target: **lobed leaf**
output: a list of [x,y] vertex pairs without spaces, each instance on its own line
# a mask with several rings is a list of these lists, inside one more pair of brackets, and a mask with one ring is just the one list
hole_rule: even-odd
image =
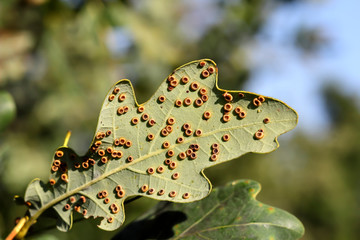
[[278,148],[277,136],[294,128],[297,122],[297,115],[295,111],[280,101],[248,92],[222,90],[217,87],[217,67],[213,61],[207,59],[191,62],[175,70],[160,86],[154,95],[146,103],[139,105],[136,101],[130,80],[121,80],[112,87],[106,97],[101,110],[95,135],[89,150],[84,156],[79,156],[71,149],[65,146],[59,148],[55,153],[49,182],[45,184],[36,179],[28,186],[24,200],[31,202],[30,214],[35,219],[48,208],[54,208],[59,215],[57,228],[66,232],[72,225],[72,215],[74,211],[83,214],[85,218],[94,217],[103,217],[99,227],[105,230],[114,230],[121,226],[125,217],[123,206],[125,199],[138,195],[160,200],[179,202],[191,202],[202,199],[211,192],[211,184],[202,171],[206,168],[236,158],[248,152],[266,153]]
[[209,196],[203,200],[188,204],[160,203],[145,217],[131,223],[122,231],[113,238],[113,240],[120,239],[230,239],[288,239],[286,240],[298,239],[304,235],[304,227],[297,218],[285,211],[262,203],[256,200],[256,196],[260,191],[260,184],[254,181],[248,180],[238,180],[226,185],[225,187],[215,188]]

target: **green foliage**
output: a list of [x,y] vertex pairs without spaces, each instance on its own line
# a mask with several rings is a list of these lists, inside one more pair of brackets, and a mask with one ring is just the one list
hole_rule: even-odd
[[0,132],[4,130],[13,120],[15,118],[16,110],[15,104],[13,99],[11,95],[8,93],[4,91],[0,91]]
[[79,156],[65,145],[55,152],[49,184],[36,179],[26,189],[25,200],[31,202],[29,224],[31,224],[47,209],[53,208],[58,215],[57,228],[66,232],[72,226],[74,210],[82,213],[85,218],[94,217],[103,217],[99,227],[105,230],[114,230],[123,224],[125,216],[123,205],[126,198],[137,196],[144,196],[159,200],[179,202],[191,202],[202,199],[211,192],[211,184],[203,173],[203,169],[231,160],[249,152],[266,153],[278,148],[277,136],[294,128],[297,122],[297,115],[295,111],[280,101],[248,92],[230,91],[222,90],[217,87],[217,67],[213,61],[207,59],[189,63],[175,70],[160,86],[154,95],[145,103],[138,106],[131,83],[127,80],[120,80],[107,94],[100,113],[97,129],[89,151],[83,156]]
[[304,233],[304,229],[300,221],[286,211],[269,206],[254,199],[260,191],[260,184],[254,181],[248,180],[239,180],[226,185],[225,187],[215,188],[210,195],[206,199],[192,203],[184,204],[159,203],[150,213],[138,220],[126,226],[125,229],[115,236],[113,240],[120,239],[195,239],[286,239],[288,240],[300,238]]

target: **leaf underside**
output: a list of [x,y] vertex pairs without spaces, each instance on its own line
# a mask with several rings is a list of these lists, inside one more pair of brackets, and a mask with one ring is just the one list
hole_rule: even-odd
[[285,239],[289,240],[298,239],[304,234],[304,229],[302,224],[297,218],[285,211],[262,203],[254,199],[260,190],[260,184],[254,181],[248,180],[239,180],[220,188],[215,188],[209,196],[203,200],[188,204],[160,203],[145,217],[131,223],[122,231],[113,238],[113,240],[122,239],[232,239]]
[[297,113],[285,104],[278,100],[248,92],[222,90],[217,87],[217,67],[213,61],[206,59],[191,62],[175,70],[160,86],[154,95],[145,103],[139,105],[136,101],[132,85],[129,80],[121,80],[112,87],[106,97],[102,106],[94,138],[91,146],[85,156],[79,156],[69,147],[61,147],[55,152],[49,183],[44,183],[36,179],[28,186],[24,200],[31,202],[30,216],[38,215],[50,207],[54,208],[58,214],[58,229],[66,231],[72,227],[72,215],[74,211],[83,214],[85,218],[94,217],[102,217],[99,227],[105,230],[114,230],[121,226],[125,217],[123,203],[126,198],[140,195],[159,200],[178,202],[192,202],[206,197],[211,190],[211,184],[202,171],[206,168],[236,158],[248,152],[264,153],[272,151],[278,147],[277,136],[294,128],[297,122]]

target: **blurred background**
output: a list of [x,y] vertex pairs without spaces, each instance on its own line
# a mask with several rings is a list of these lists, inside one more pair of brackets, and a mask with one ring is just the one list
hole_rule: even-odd
[[[216,187],[236,179],[253,179],[263,184],[258,200],[286,210],[298,217],[304,224],[306,233],[303,239],[357,239],[360,235],[360,146],[360,66],[360,27],[359,0],[181,0],[177,1],[95,0],[0,0],[0,236],[5,237],[13,227],[15,217],[24,215],[25,207],[16,206],[12,199],[15,194],[23,196],[27,184],[35,177],[47,180],[51,161],[55,149],[62,144],[67,131],[73,131],[69,146],[82,155],[88,149],[96,127],[98,114],[104,97],[110,87],[119,79],[126,78],[132,80],[139,102],[145,102],[171,71],[184,63],[201,58],[210,58],[217,62],[219,69],[219,84],[221,88],[251,91],[283,100],[299,112],[299,123],[297,128],[279,138],[281,147],[273,153],[262,155],[248,154],[236,160],[208,169],[206,173]],[[77,223],[68,234],[52,230],[35,235],[31,239],[110,239],[116,232],[102,232],[96,226],[96,220]],[[151,199],[141,199],[126,206],[127,223],[155,204]]]

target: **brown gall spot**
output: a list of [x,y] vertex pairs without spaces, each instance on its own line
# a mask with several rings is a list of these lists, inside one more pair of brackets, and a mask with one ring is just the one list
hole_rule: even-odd
[[231,104],[230,103],[226,103],[224,106],[224,110],[228,112],[230,112],[232,109],[233,108]]
[[171,125],[167,125],[165,128],[169,134],[170,133],[173,131],[173,127]]
[[160,196],[164,194],[165,192],[165,190],[164,189],[160,189],[158,192],[159,197]]
[[265,97],[260,95],[259,97],[258,95],[258,98],[261,103],[265,102]]
[[211,74],[215,73],[216,69],[212,66],[209,66],[211,67],[207,67],[209,68],[207,69],[210,74]]
[[99,157],[100,156],[104,156],[105,155],[105,151],[102,149],[101,148],[98,152]]
[[115,191],[118,192],[121,190],[122,190],[122,186],[120,185],[118,185],[115,187]]
[[126,95],[123,93],[119,95],[118,100],[121,102],[125,100],[126,99]]
[[169,194],[169,196],[173,198],[177,195],[176,191],[171,191]]
[[67,174],[63,173],[62,175],[61,173],[61,180],[65,181],[63,182],[68,182],[68,178]]
[[166,165],[170,165],[172,163],[171,159],[165,159],[164,164]]
[[185,152],[180,152],[178,155],[179,159],[183,160],[183,158],[184,160],[187,156]]
[[113,217],[109,217],[107,220],[108,223],[112,223],[114,219]]
[[145,113],[144,114],[143,113],[141,117],[143,121],[147,121],[149,118],[149,114]]
[[167,152],[167,156],[171,157],[174,156],[175,153],[174,150],[168,150]]
[[160,166],[157,168],[157,172],[159,173],[163,173],[165,169],[164,167]]
[[172,161],[169,166],[171,170],[172,169],[175,169],[177,167],[177,163],[173,161]]
[[50,179],[49,181],[50,185],[55,185],[56,181],[54,179]]
[[151,195],[155,193],[155,189],[154,188],[150,188],[148,191],[148,194]]
[[158,100],[161,104],[162,103],[166,100],[166,97],[162,95],[161,94],[158,98]]
[[261,102],[258,98],[254,98],[252,102],[254,106],[258,107],[261,106],[262,103]]
[[265,118],[264,117],[263,122],[266,124],[270,123],[270,118]]
[[182,197],[182,198],[187,199],[190,197],[190,193],[187,192],[183,194]]
[[164,136],[164,137],[168,135],[170,133],[165,129],[167,128],[165,128],[161,130],[161,135]]
[[191,149],[187,149],[186,151],[186,155],[189,156],[193,153],[193,150]]
[[125,144],[126,147],[128,148],[132,146],[132,141],[128,140],[127,140]]
[[207,111],[205,111],[203,115],[203,116],[206,120],[210,119],[212,115],[211,112]]
[[145,110],[145,107],[143,106],[139,106],[137,110],[140,114],[141,113]]
[[102,193],[103,197],[107,197],[108,196],[108,192],[105,190],[103,190]]
[[119,140],[119,144],[123,146],[124,145],[126,144],[126,139],[124,137],[120,137]]
[[244,119],[246,116],[246,112],[245,111],[241,111],[238,116],[242,119]]
[[179,81],[177,80],[173,80],[170,82],[170,86],[174,88],[179,84]]
[[111,147],[107,147],[106,150],[110,155],[113,151],[113,148]]
[[184,140],[184,138],[182,137],[178,137],[177,139],[177,143],[182,143]]
[[195,136],[199,136],[198,137],[202,135],[202,130],[201,129],[197,129],[196,131],[195,129]]
[[192,126],[188,123],[184,123],[182,127],[184,130],[190,129],[191,127]]
[[254,134],[256,135],[254,135],[257,140],[262,139],[264,136],[264,131],[261,129],[260,129]]
[[191,153],[189,157],[191,157],[189,158],[193,160],[197,158],[197,154],[198,153],[195,152]]
[[193,131],[190,129],[186,129],[185,134],[185,135],[190,136],[192,135]]
[[89,167],[89,163],[87,162],[83,162],[82,165],[83,168],[86,169]]
[[212,153],[218,155],[220,151],[218,148],[214,148],[213,150],[212,148]]
[[101,159],[101,162],[105,164],[106,163],[108,162],[108,158],[105,156],[104,155]]
[[177,172],[172,175],[172,179],[176,180],[177,179],[180,177],[180,174]]
[[192,101],[191,99],[187,97],[187,98],[184,99],[183,103],[186,107],[187,106],[191,105]]
[[192,82],[190,86],[190,89],[193,91],[197,90],[199,88],[199,84],[196,82]]
[[225,134],[222,136],[222,140],[226,142],[230,140],[230,135],[229,134]]
[[95,161],[94,159],[90,158],[89,157],[88,161],[90,165],[94,166],[96,162]]
[[213,148],[211,149],[218,148],[219,148],[219,144],[217,143],[213,143],[211,147]]
[[131,120],[131,123],[135,125],[139,123],[139,119],[137,117],[133,117]]
[[175,106],[180,107],[182,106],[182,101],[179,99],[178,98],[175,102]]
[[155,137],[155,135],[151,133],[147,135],[147,139],[150,141],[152,141]]
[[205,78],[209,77],[210,75],[209,71],[207,70],[203,70],[201,74],[202,77]]
[[75,203],[76,202],[76,198],[73,196],[72,195],[69,199],[70,203]]
[[135,159],[131,156],[132,155],[128,156],[127,161],[130,162],[131,162]]
[[207,90],[205,88],[201,88],[199,91],[200,94],[202,95],[206,95],[207,94]]
[[244,93],[241,93],[241,92],[237,95],[241,98],[244,98],[245,97]]
[[116,95],[112,94],[108,96],[110,97],[108,99],[110,102],[114,100],[115,96]]
[[236,107],[234,110],[235,113],[238,114],[241,112],[241,108],[240,107]]
[[185,84],[189,82],[189,78],[187,76],[183,76],[181,79],[181,81],[184,85]]
[[203,104],[203,102],[201,98],[197,98],[194,102],[195,106],[198,107],[202,106]]
[[141,187],[141,190],[144,194],[147,190],[148,192],[149,186],[146,184],[145,184]]
[[211,161],[216,161],[218,159],[218,155],[216,154],[212,154],[210,158]]
[[209,98],[208,95],[204,95],[202,96],[201,97],[202,101],[204,102],[208,101]]
[[170,147],[170,143],[168,141],[164,141],[166,142],[163,142],[162,147],[166,149]]
[[151,167],[147,169],[147,173],[151,175],[155,173],[155,172],[154,168]]
[[168,76],[167,80],[169,81],[167,82],[170,82],[176,79],[175,78],[173,75],[169,75],[171,76]]
[[156,123],[157,122],[153,119],[150,119],[148,122],[149,126],[154,126]]
[[230,115],[226,114],[225,115],[224,114],[222,119],[225,123],[226,122],[230,121],[230,117],[231,119]]
[[121,189],[122,190],[117,191],[117,197],[121,198],[125,196],[125,190]]
[[59,150],[57,151],[56,151],[55,155],[60,158],[63,157],[64,154],[63,151]]
[[66,210],[66,211],[70,209],[71,208],[69,204],[67,204],[64,206],[64,210]]
[[167,123],[170,125],[173,125],[176,121],[174,117],[170,117],[167,119]]
[[110,203],[110,199],[109,198],[105,198],[103,202],[105,203],[103,204],[106,204]]
[[233,97],[230,93],[226,92],[223,94],[223,96],[225,100],[225,101],[230,102],[233,100]]
[[53,165],[57,167],[59,167],[61,165],[61,161],[59,160],[54,160]]
[[124,114],[125,112],[123,107],[119,107],[117,110],[117,114],[120,115]]
[[113,91],[113,94],[115,94],[119,93],[120,89],[119,87],[115,87]]
[[201,61],[199,64],[200,67],[204,67],[206,64],[206,62],[205,61]]

